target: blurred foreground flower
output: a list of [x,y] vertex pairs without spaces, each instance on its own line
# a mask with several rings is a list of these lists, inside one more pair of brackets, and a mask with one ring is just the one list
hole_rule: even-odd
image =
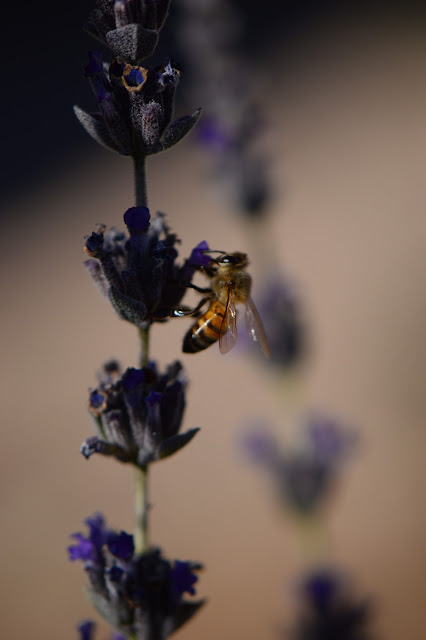
[[[68,548],[70,560],[78,560],[82,561],[89,580],[87,591],[88,597],[101,615],[116,629],[139,640],[150,640],[166,638],[196,613],[204,601],[190,601],[183,598],[184,594],[196,595],[194,585],[198,579],[194,572],[201,568],[198,563],[175,561],[173,563],[163,557],[160,549],[155,548],[138,555],[134,553],[133,536],[123,532],[118,533],[106,527],[104,519],[99,513],[85,521],[89,529],[88,536],[76,532],[71,536],[76,542]],[[94,627],[90,620],[80,627],[81,640],[91,640]]]
[[350,590],[347,582],[333,570],[323,569],[310,572],[301,582],[299,589],[299,595],[301,602],[299,618],[294,626],[286,636],[291,640],[370,640],[370,635],[367,628],[370,621],[370,603],[366,600],[356,600]]
[[282,448],[273,436],[264,429],[257,429],[247,433],[243,439],[243,448],[251,459],[265,469],[271,477],[276,488],[280,499],[286,507],[303,514],[311,513],[318,509],[330,493],[341,465],[352,451],[355,443],[355,432],[342,429],[338,422],[316,416],[310,416],[302,427],[301,440],[298,448],[288,449]]
[[199,429],[194,428],[182,434],[178,433],[180,428],[185,406],[185,389],[187,384],[183,369],[179,362],[173,362],[162,375],[153,361],[141,369],[128,368],[123,374],[115,360],[106,363],[99,377],[100,385],[89,393],[89,407],[94,419],[97,435],[90,437],[83,443],[81,451],[87,459],[94,453],[115,457],[122,462],[129,462],[143,468],[153,461],[167,457],[179,450],[189,442]]

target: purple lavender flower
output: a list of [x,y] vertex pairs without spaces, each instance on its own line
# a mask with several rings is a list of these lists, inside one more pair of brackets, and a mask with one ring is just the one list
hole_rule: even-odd
[[353,448],[355,437],[353,432],[343,430],[338,422],[320,416],[310,415],[302,427],[302,438],[299,447],[292,450],[281,449],[274,437],[264,429],[256,428],[244,436],[243,446],[252,461],[265,468],[272,479],[282,502],[288,507],[300,513],[311,513],[319,508],[329,494],[336,480],[339,468]]
[[86,620],[78,625],[78,629],[80,637],[80,640],[93,640],[94,634],[95,624],[94,622],[90,620]]
[[180,76],[180,72],[175,63],[169,59],[164,65],[153,69],[130,65],[121,59],[115,59],[106,71],[100,52],[89,53],[89,62],[85,68],[85,74],[89,81],[100,110],[92,115],[78,107],[74,108],[75,114],[88,133],[99,143],[123,155],[146,156],[154,154],[169,148],[181,140],[192,128],[199,118],[200,110],[195,111],[192,115],[183,117],[172,122],[175,92]]
[[[129,535],[124,532],[118,533],[106,528],[102,517],[85,520],[90,530],[87,539],[81,534],[73,534],[72,537],[77,540],[77,545],[72,545],[69,549],[70,560],[82,560],[89,579],[88,595],[99,612],[114,628],[141,640],[151,640],[155,638],[166,638],[197,612],[204,601],[193,602],[184,599],[184,593],[195,595],[194,585],[198,579],[194,571],[201,569],[199,564],[175,560],[173,564],[163,557],[160,549],[152,549],[140,555],[135,555]],[[81,640],[92,640],[94,629],[93,623],[87,621],[79,627]],[[96,549],[95,559],[86,557],[81,551],[83,538]],[[92,541],[94,521],[103,535],[95,535],[96,540]]]
[[271,355],[269,362],[279,367],[288,368],[302,357],[306,348],[305,331],[302,320],[302,312],[300,304],[290,287],[284,280],[271,275],[271,277],[267,277],[265,283],[259,287],[260,295],[258,302],[258,306],[269,342]]
[[367,630],[370,614],[370,604],[365,600],[357,601],[350,591],[346,582],[331,569],[321,569],[307,574],[301,582],[299,591],[302,605],[299,618],[288,636],[292,640],[366,640],[371,637]]
[[93,233],[86,239],[85,250],[90,257],[84,264],[101,292],[109,299],[113,307],[121,318],[145,330],[152,322],[164,322],[171,316],[173,309],[179,305],[196,270],[201,266],[207,266],[209,259],[202,251],[208,248],[207,243],[201,242],[192,252],[190,257],[181,266],[176,263],[178,253],[176,247],[179,241],[166,224],[164,214],[158,213],[152,220],[147,207],[131,207],[124,215],[124,220],[129,232],[129,236],[113,228],[106,232],[104,227]]
[[213,178],[218,181],[237,209],[249,218],[265,215],[271,196],[271,188],[269,176],[269,162],[259,147],[259,139],[265,128],[264,122],[250,94],[253,86],[252,78],[257,74],[255,68],[237,54],[236,48],[241,32],[242,18],[232,4],[226,0],[203,2],[199,0],[182,0],[183,12],[179,34],[181,47],[186,55],[186,63],[189,69],[192,92],[196,100],[203,104],[206,119],[198,131],[198,140],[211,156]]
[[161,29],[167,16],[170,0],[97,0],[97,9],[91,12],[85,26],[85,30],[112,50],[115,55],[120,57],[127,62],[134,64],[152,55],[158,43],[158,33]]
[[194,428],[182,434],[178,433],[181,425],[185,404],[186,379],[181,364],[176,362],[169,366],[162,375],[154,362],[141,369],[129,368],[123,373],[117,368],[115,381],[111,382],[111,369],[113,365],[118,367],[117,362],[105,364],[104,373],[99,375],[100,383],[98,388],[91,391],[89,395],[89,407],[94,419],[97,435],[87,438],[80,450],[87,459],[95,453],[114,457],[123,462],[128,462],[143,468],[150,463],[169,456],[187,444],[197,432],[199,428]]

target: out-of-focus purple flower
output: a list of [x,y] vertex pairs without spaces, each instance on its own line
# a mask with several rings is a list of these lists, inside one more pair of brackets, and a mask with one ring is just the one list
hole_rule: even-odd
[[[94,622],[90,620],[88,620],[81,623],[76,627],[79,633],[79,640],[94,640],[96,626]],[[110,640],[126,640],[125,636],[121,634],[113,632],[110,637]]]
[[266,278],[265,284],[259,286],[258,308],[263,322],[270,347],[271,356],[268,362],[281,368],[288,368],[302,357],[306,348],[306,335],[300,304],[290,286],[284,279],[273,276]]
[[77,630],[78,628],[79,636],[80,640],[93,640],[94,636],[95,623],[90,620],[86,620],[78,625]]
[[222,153],[230,149],[233,142],[229,134],[220,122],[212,118],[207,119],[205,117],[197,129],[197,139],[200,144],[210,149],[214,152]]
[[300,612],[296,622],[288,635],[291,640],[367,640],[371,638],[368,628],[370,620],[370,603],[366,600],[357,600],[350,591],[347,580],[345,581],[331,569],[320,569],[305,576],[300,585],[299,593],[301,601]]
[[354,432],[342,428],[338,422],[312,414],[301,427],[300,441],[298,446],[291,449],[280,447],[272,435],[269,435],[265,429],[248,431],[243,438],[243,448],[253,461],[262,465],[271,477],[281,500],[287,507],[300,513],[310,513],[319,508],[329,494],[335,482],[341,465],[352,451],[356,440]]
[[[108,362],[104,368],[104,375],[99,374],[99,387],[89,392],[89,407],[93,416],[97,435],[89,437],[82,445],[81,452],[87,458],[96,453],[114,457],[123,462],[128,462],[143,468],[150,463],[169,456],[183,447],[194,437],[199,428],[194,428],[184,433],[179,433],[185,407],[185,390],[187,382],[181,364],[176,362],[169,366],[163,374],[159,372],[155,363],[151,363],[142,369],[129,368],[123,373],[118,369],[111,381],[112,366]],[[123,538],[119,543],[125,545],[127,541]]]
[[177,264],[177,246],[179,239],[170,230],[166,223],[164,214],[159,213],[151,219],[149,211],[146,207],[131,207],[123,216],[129,232],[129,236],[112,227],[107,233],[103,227],[86,238],[85,251],[91,258],[84,263],[99,290],[108,297],[113,307],[121,318],[141,328],[146,328],[153,322],[164,322],[171,316],[173,309],[179,305],[196,270],[203,266],[207,266],[211,259],[203,252],[208,248],[207,242],[202,242],[193,249],[189,258],[182,265]]
[[[105,543],[97,549],[97,558],[96,573],[92,561],[84,561],[84,566],[89,578],[88,594],[90,599],[101,614],[113,627],[125,635],[147,640],[154,638],[166,638],[194,615],[202,605],[203,601],[184,600],[184,593],[195,595],[194,585],[198,578],[194,572],[201,568],[198,564],[176,560],[172,563],[163,557],[160,549],[153,549],[135,557],[130,539],[124,532],[118,533],[103,527]],[[79,626],[81,640],[93,640],[94,626],[89,620]]]
[[105,527],[104,517],[100,514],[96,514],[86,519],[85,522],[89,529],[89,533],[86,538],[80,533],[75,533],[70,536],[77,541],[77,544],[68,547],[70,560],[81,560],[87,563],[96,563],[102,548],[106,541],[107,537],[107,530]]
[[262,464],[267,466],[271,466],[275,464],[278,453],[278,445],[276,439],[264,428],[258,428],[249,430],[243,435],[241,443],[243,449],[252,461],[256,463]]
[[181,0],[184,10],[178,32],[181,46],[186,55],[186,61],[194,99],[203,104],[204,117],[196,139],[211,157],[212,177],[238,211],[249,218],[259,217],[265,214],[271,195],[269,172],[269,162],[259,144],[259,138],[266,128],[253,99],[253,78],[256,74],[252,64],[248,64],[247,60],[239,58],[235,48],[239,38],[242,20],[236,9],[226,0],[203,2],[196,0]]

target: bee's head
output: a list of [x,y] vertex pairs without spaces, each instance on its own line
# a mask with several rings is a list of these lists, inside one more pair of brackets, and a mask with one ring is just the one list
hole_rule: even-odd
[[248,264],[248,258],[247,254],[240,252],[234,252],[229,254],[225,254],[219,257],[216,261],[218,265],[222,266],[227,266],[239,268],[244,269]]

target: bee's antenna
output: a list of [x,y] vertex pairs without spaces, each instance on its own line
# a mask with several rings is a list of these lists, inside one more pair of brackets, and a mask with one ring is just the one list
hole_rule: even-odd
[[206,250],[201,250],[201,253],[218,253],[223,255],[227,255],[227,252],[218,250],[204,249]]

